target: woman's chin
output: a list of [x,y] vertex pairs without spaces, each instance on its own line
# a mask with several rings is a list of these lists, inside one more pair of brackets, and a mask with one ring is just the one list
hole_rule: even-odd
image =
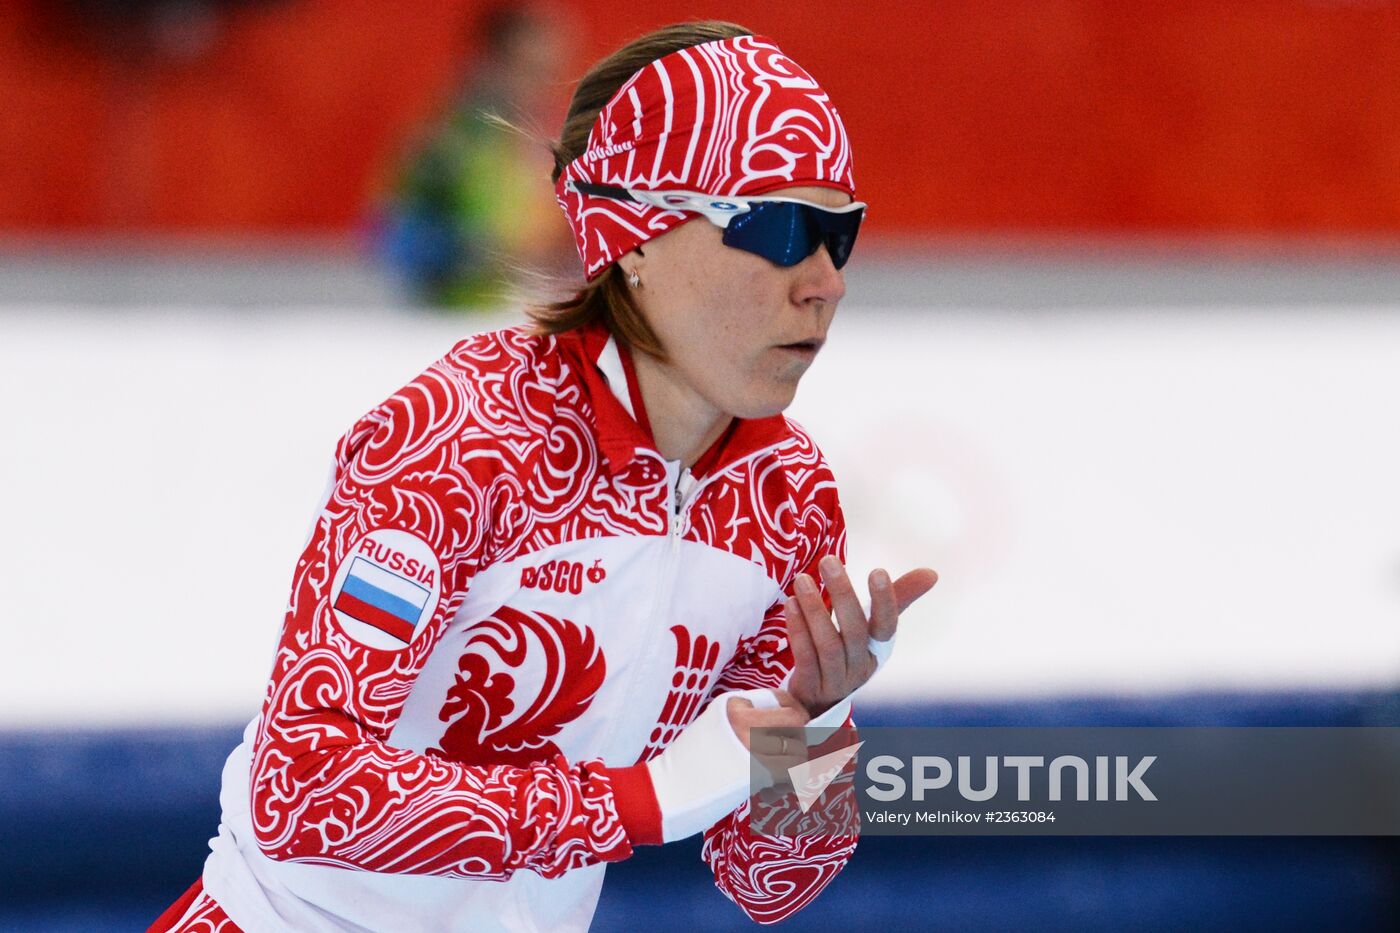
[[797,385],[795,381],[791,383],[775,383],[766,387],[762,390],[752,392],[742,399],[736,400],[729,410],[732,415],[739,418],[749,420],[768,417],[781,413],[791,405],[795,397]]

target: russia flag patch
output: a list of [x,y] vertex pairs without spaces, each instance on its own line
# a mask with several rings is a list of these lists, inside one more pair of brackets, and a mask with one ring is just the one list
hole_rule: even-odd
[[430,591],[393,572],[377,566],[357,556],[353,561],[335,604],[335,609],[391,635],[406,643],[411,641],[423,609],[431,595]]
[[343,630],[356,640],[376,648],[396,651],[411,643],[420,627],[436,608],[441,584],[440,564],[427,542],[410,533],[393,529],[380,529],[363,536],[350,550],[337,572],[331,595],[330,605]]

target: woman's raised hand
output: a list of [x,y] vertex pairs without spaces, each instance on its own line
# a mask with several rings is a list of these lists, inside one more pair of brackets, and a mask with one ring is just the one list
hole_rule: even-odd
[[939,576],[931,568],[917,568],[892,581],[884,569],[873,570],[869,578],[871,610],[868,618],[839,558],[829,554],[819,562],[819,570],[826,585],[839,629],[826,609],[815,581],[808,574],[798,574],[794,586],[796,593],[785,605],[794,668],[788,689],[792,697],[802,704],[812,717],[816,717],[854,692],[873,675],[879,665],[869,646],[870,639],[886,643],[895,637],[899,614],[934,586]]

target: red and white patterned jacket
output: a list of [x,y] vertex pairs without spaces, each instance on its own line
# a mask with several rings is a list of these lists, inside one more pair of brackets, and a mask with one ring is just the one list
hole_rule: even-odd
[[[834,480],[820,452],[801,428],[782,416],[737,421],[689,471],[656,452],[628,354],[598,325],[557,337],[533,336],[522,326],[472,336],[355,424],[339,442],[331,485],[297,566],[265,705],[224,768],[221,827],[204,870],[205,889],[245,930],[584,930],[590,924],[607,864],[662,839],[660,814],[645,762],[662,751],[711,699],[731,689],[780,686],[792,665],[781,608],[796,576],[830,552],[845,560],[845,527]],[[704,832],[703,854],[721,891],[758,922],[777,922],[808,904],[850,859],[856,836],[753,836],[746,803]]]

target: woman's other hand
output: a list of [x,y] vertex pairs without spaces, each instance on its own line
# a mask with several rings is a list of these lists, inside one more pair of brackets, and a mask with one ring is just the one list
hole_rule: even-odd
[[[775,708],[757,708],[747,699],[735,697],[729,699],[727,709],[731,725],[741,741],[778,780],[779,787],[787,784],[785,777],[789,769],[806,762],[806,746],[802,728],[811,719],[805,706],[787,691],[775,689],[774,693],[780,705]],[[753,735],[751,730],[761,727],[771,731]]]

